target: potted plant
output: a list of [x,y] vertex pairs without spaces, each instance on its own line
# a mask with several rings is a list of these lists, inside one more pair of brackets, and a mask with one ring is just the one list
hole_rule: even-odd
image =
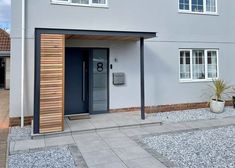
[[212,94],[210,102],[210,108],[211,112],[218,113],[222,113],[224,111],[225,101],[228,97],[231,97],[231,94],[234,93],[234,89],[232,85],[228,85],[225,81],[220,79],[215,79],[217,80],[213,80],[213,85],[210,85],[209,87],[213,94]]

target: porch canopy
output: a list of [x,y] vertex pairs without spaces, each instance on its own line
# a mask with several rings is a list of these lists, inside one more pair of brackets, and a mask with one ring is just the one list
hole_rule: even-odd
[[[40,28],[35,28],[35,77],[34,120],[34,134],[43,133],[59,131],[63,131],[64,127],[63,125],[64,109],[64,60],[63,62],[65,45],[64,43],[65,39],[95,40],[120,41],[140,41],[140,74],[141,110],[141,119],[145,119],[145,97],[144,74],[144,40],[147,39],[156,37],[156,32],[123,31],[115,31],[93,30],[56,29]],[[60,71],[58,71],[58,67],[54,71],[57,76],[49,75],[46,71],[50,67],[50,74],[55,66],[51,64],[56,60],[56,65],[60,65]],[[55,79],[59,82],[55,84],[54,81],[50,81],[50,79]],[[58,77],[58,72],[61,72],[61,77]],[[55,57],[53,58],[47,58],[48,55]],[[56,98],[54,93],[59,94]],[[59,87],[62,90],[58,90]],[[56,54],[59,59],[57,59]]]

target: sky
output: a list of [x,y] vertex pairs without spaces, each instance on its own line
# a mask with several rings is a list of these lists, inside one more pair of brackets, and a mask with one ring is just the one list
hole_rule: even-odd
[[10,12],[11,6],[11,0],[0,0],[0,28],[3,28],[7,30],[8,31],[10,31],[10,23],[11,15],[10,17],[11,11]]

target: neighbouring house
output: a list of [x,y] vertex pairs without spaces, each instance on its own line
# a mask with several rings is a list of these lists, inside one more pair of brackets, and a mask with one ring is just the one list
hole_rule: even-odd
[[0,89],[10,89],[10,45],[11,47],[10,40],[10,35],[4,30],[0,28]]
[[12,48],[11,52],[12,62],[10,104],[10,112],[11,122],[17,122],[21,116],[27,122],[33,118],[34,133],[44,133],[63,130],[64,116],[86,114],[95,114],[120,111],[140,110],[142,120],[146,112],[163,111],[205,107],[207,98],[201,97],[202,93],[212,79],[223,78],[231,83],[235,83],[234,73],[235,51],[235,1],[229,0],[152,0],[145,1],[127,0],[122,2],[115,0],[52,0],[26,1],[12,0],[12,17],[11,32]]

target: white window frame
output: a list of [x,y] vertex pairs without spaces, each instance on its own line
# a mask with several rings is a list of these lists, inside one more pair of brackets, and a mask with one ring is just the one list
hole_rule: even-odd
[[182,13],[197,14],[213,15],[218,15],[218,5],[217,0],[215,0],[215,10],[217,11],[213,12],[206,11],[206,0],[203,0],[203,12],[198,12],[192,11],[192,0],[189,0],[189,10],[186,10],[180,9],[180,0],[178,0],[178,12]]
[[93,3],[92,0],[89,0],[89,4],[85,4],[73,3],[72,0],[67,0],[67,2],[65,2],[57,0],[51,0],[51,3],[54,4],[68,5],[79,6],[94,7],[106,7],[104,8],[108,7],[108,0],[105,0],[106,4],[101,4]]
[[[211,48],[206,48],[208,49],[202,48],[195,48],[191,49],[187,48],[183,49],[185,48],[180,48],[179,51],[179,80],[181,83],[192,82],[208,82],[212,81],[216,79],[219,79],[219,49]],[[202,50],[204,51],[205,67],[205,79],[193,79],[193,66],[192,62],[193,62],[192,58],[193,50]],[[180,52],[182,51],[186,51],[190,52],[190,77],[192,78],[186,79],[181,79],[180,72],[181,74],[180,67]],[[215,51],[217,55],[217,77],[215,78],[208,78],[208,61],[207,57],[208,59],[207,52],[209,51]]]

